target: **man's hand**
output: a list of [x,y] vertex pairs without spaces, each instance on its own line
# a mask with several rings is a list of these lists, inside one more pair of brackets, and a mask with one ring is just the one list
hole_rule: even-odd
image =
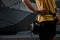
[[36,10],[35,13],[38,14],[45,15],[49,13],[48,10]]

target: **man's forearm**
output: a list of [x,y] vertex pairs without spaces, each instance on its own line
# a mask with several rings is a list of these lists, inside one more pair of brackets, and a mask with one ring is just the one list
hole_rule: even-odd
[[22,0],[23,3],[31,10],[35,12],[36,10],[33,6],[31,2],[29,1],[31,0]]

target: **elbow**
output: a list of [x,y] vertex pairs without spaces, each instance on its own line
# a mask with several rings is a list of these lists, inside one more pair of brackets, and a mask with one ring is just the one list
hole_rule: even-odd
[[23,3],[25,0],[22,0]]
[[22,3],[26,5],[26,0],[22,0]]
[[22,0],[23,4],[25,1],[26,0]]
[[27,0],[22,0],[23,3],[26,3]]
[[23,3],[28,4],[29,1],[30,3],[30,0],[22,0]]

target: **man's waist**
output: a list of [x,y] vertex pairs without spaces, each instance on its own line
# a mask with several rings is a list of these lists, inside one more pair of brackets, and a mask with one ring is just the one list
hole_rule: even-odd
[[39,22],[42,21],[50,21],[54,20],[54,17],[51,15],[46,15],[44,16],[38,16],[37,19]]

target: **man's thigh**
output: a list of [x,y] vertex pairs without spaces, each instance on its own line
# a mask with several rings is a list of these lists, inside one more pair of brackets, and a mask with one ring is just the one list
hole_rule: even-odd
[[56,35],[56,23],[55,23],[52,21],[46,21],[48,22],[44,21],[46,22],[41,22],[40,24],[39,35],[41,37],[52,37]]

